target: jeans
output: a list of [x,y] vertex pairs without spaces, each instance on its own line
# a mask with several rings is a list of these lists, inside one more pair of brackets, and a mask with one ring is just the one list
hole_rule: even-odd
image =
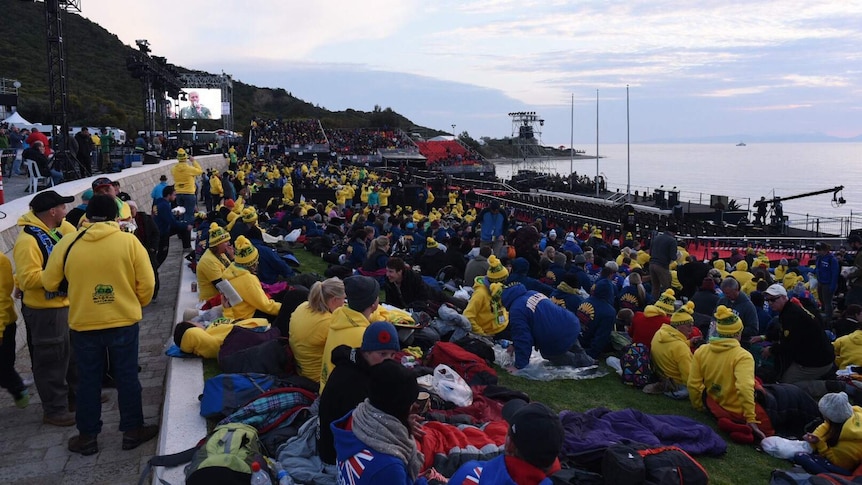
[[23,149],[16,149],[16,157],[14,160],[11,172],[13,176],[14,175],[25,175],[21,170],[21,166],[23,162],[23,156],[22,158]]
[[824,321],[831,322],[833,318],[833,306],[834,292],[829,284],[822,284],[818,286],[818,294],[822,306],[822,310],[825,315]]
[[6,326],[2,336],[2,344],[0,344],[0,386],[7,390],[16,398],[26,389],[20,376],[15,369],[15,353],[17,326],[14,322]]
[[186,224],[192,224],[194,220],[194,216],[196,205],[196,198],[195,194],[177,194],[176,201],[178,205],[185,208],[185,213],[182,217],[182,221]]
[[64,177],[63,172],[54,169],[50,169],[50,175],[52,178],[55,185],[59,184],[63,181]]
[[843,468],[833,464],[826,458],[820,455],[803,453],[798,453],[793,457],[792,462],[803,467],[805,471],[811,474],[828,473],[835,473],[843,475],[851,475],[852,471]]
[[135,325],[90,331],[73,331],[73,345],[78,360],[79,378],[76,419],[77,428],[81,434],[96,435],[100,433],[102,427],[101,414],[101,392],[105,363],[105,352],[109,353],[112,372],[117,387],[120,416],[120,432],[126,432],[140,427],[144,424],[142,406],[142,390],[138,375],[139,325]]

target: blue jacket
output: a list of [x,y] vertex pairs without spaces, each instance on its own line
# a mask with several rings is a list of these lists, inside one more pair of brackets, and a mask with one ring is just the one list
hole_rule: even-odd
[[367,258],[367,248],[364,242],[353,239],[347,244],[353,250],[349,255],[347,265],[355,269],[360,267]]
[[172,229],[180,231],[187,229],[187,224],[176,219],[171,212],[172,208],[171,203],[166,199],[162,197],[155,201],[153,213],[152,215],[159,230],[161,236],[164,237],[169,236]]
[[[501,455],[493,459],[485,462],[477,461],[471,461],[464,464],[453,474],[448,483],[451,485],[474,485],[478,484],[499,485],[518,485],[512,478],[506,466],[505,455]],[[553,483],[550,478],[545,478],[537,485],[549,485]]]
[[507,284],[516,283],[520,283],[526,287],[526,289],[540,292],[547,296],[551,296],[555,288],[527,275],[529,268],[529,264],[525,258],[515,258],[512,262],[512,272],[507,280]]
[[262,283],[273,284],[279,281],[278,277],[287,278],[293,275],[294,271],[283,258],[281,258],[275,250],[265,244],[262,240],[256,239],[248,239],[258,251],[259,257],[259,263],[257,271],[258,278]]
[[606,279],[602,279],[597,282],[592,295],[581,304],[576,313],[581,324],[585,329],[579,341],[590,357],[598,358],[610,342],[610,336],[613,329],[616,315],[613,304],[614,290],[610,281]]
[[840,265],[834,254],[831,252],[825,255],[819,255],[816,260],[816,274],[819,285],[828,285],[834,292],[837,288],[838,279],[840,272]]
[[337,458],[338,476],[338,483],[342,484],[365,485],[381,484],[394,485],[402,484],[413,485],[427,485],[425,477],[420,477],[414,482],[410,481],[405,464],[402,460],[393,456],[375,451],[360,441],[352,431],[348,430],[348,423],[352,418],[353,410],[340,419],[330,424],[333,435]]
[[476,219],[481,225],[481,241],[488,242],[492,241],[504,234],[506,227],[506,218],[502,212],[499,210],[495,216],[489,208],[485,208],[477,217]]
[[563,245],[560,250],[564,252],[569,251],[574,255],[580,254],[584,253],[581,247],[577,242],[567,240]]
[[167,182],[161,182],[152,189],[151,193],[151,197],[155,202],[159,199],[163,198],[163,189],[168,185]]
[[580,333],[580,323],[575,315],[558,305],[541,293],[528,290],[520,283],[503,290],[502,302],[509,312],[509,326],[515,351],[515,367],[521,369],[528,365],[531,353],[534,346],[546,357],[560,355],[568,351],[577,340]]

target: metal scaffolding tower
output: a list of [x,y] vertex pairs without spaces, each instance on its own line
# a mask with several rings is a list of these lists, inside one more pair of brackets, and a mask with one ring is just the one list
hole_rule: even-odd
[[510,112],[509,115],[512,119],[512,132],[511,139],[518,159],[517,166],[518,170],[531,170],[542,173],[550,173],[553,167],[542,143],[541,139],[542,129],[545,120],[540,117],[536,112],[530,111]]

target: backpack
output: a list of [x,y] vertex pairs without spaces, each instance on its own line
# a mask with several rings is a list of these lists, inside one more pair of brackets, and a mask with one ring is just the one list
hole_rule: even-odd
[[252,463],[256,461],[261,464],[261,468],[271,474],[261,451],[261,447],[257,431],[253,427],[239,423],[232,423],[217,426],[203,444],[195,451],[190,464],[185,468],[186,484],[191,485],[206,485],[214,483],[225,484],[250,484],[252,474],[251,467]]
[[200,415],[205,418],[211,418],[227,416],[270,389],[275,387],[278,381],[275,376],[263,374],[248,373],[246,374],[220,374],[205,381],[203,393],[201,397],[201,406]]
[[639,389],[653,381],[653,372],[651,367],[650,352],[648,348],[642,343],[635,343],[625,347],[620,362],[622,370],[622,379],[625,384],[633,386]]
[[812,475],[806,472],[802,467],[797,465],[789,469],[773,469],[769,482],[770,485],[791,485],[810,484],[811,482]]
[[427,356],[425,366],[435,368],[440,364],[445,364],[460,375],[470,386],[477,385],[488,385],[497,384],[498,380],[496,371],[486,363],[484,359],[454,343],[448,342],[438,342],[432,348]]
[[612,445],[606,449],[602,462],[602,473],[605,484],[617,484],[622,483],[634,485],[638,484],[659,485],[707,485],[709,481],[708,473],[696,460],[683,450],[675,446],[650,447],[637,443],[627,441]]

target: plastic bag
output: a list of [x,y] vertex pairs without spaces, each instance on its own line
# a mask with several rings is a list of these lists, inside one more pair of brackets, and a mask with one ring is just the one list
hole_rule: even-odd
[[440,364],[434,369],[432,381],[434,391],[439,397],[460,407],[470,406],[473,401],[473,396],[472,391],[463,378],[448,366],[444,364]]
[[284,237],[284,241],[289,242],[296,242],[301,235],[301,229],[296,229],[292,231],[289,234]]
[[[599,378],[608,374],[607,370],[595,365],[585,367],[557,366],[545,365],[545,360],[539,351],[534,348],[528,365],[522,369],[515,370],[510,374],[530,380],[548,381],[555,380],[579,380]],[[495,363],[499,366],[505,368],[514,365],[514,355],[509,353],[499,343],[494,345]]]
[[779,436],[770,436],[762,440],[760,444],[761,449],[766,453],[777,458],[789,460],[799,453],[804,453],[808,454],[814,452],[811,446],[807,441],[785,439]]

